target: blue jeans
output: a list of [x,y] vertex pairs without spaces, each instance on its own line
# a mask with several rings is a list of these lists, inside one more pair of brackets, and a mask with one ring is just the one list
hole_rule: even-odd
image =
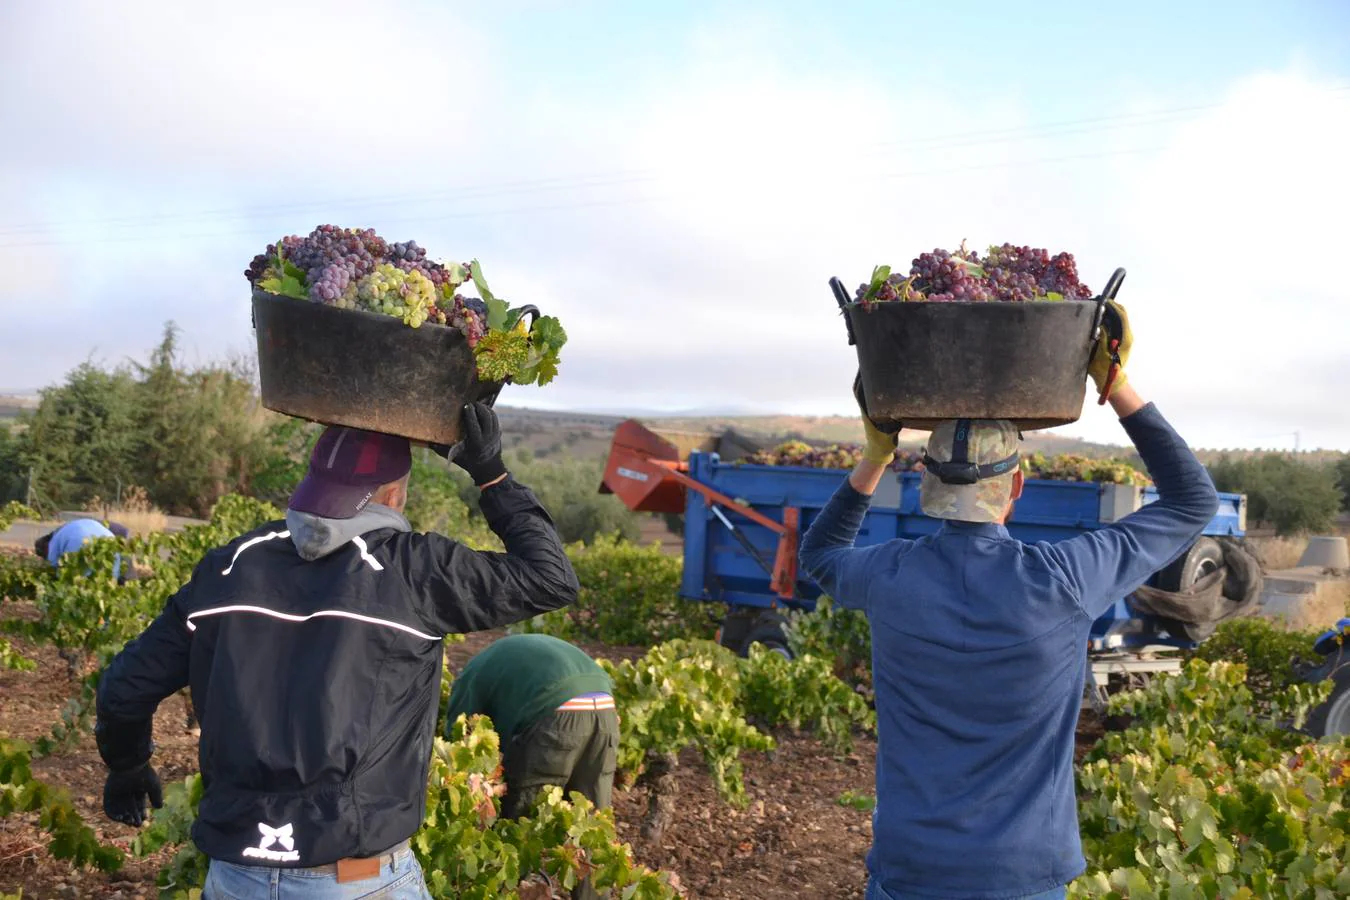
[[[907,895],[897,895],[887,892],[873,879],[869,877],[864,900],[911,900]],[[1066,885],[1043,892],[1018,898],[1018,900],[1063,900],[1067,895]]]
[[411,850],[406,848],[394,854],[393,861],[382,866],[378,877],[340,884],[331,870],[327,873],[313,869],[248,866],[215,860],[211,860],[202,900],[377,900],[431,900],[425,885],[421,868]]

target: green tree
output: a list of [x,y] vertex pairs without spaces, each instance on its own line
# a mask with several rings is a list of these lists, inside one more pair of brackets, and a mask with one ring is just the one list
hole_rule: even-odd
[[247,492],[257,498],[284,508],[292,493],[306,473],[310,454],[323,429],[317,424],[286,416],[278,416],[266,425],[261,436],[261,461],[252,473]]
[[[226,493],[250,493],[256,478],[261,480],[259,493],[271,500],[288,494],[302,472],[307,433],[303,424],[287,425],[290,420],[261,408],[250,367],[239,359],[190,369],[178,360],[178,328],[170,321],[148,361],[108,370],[86,363],[69,373],[64,384],[44,390],[38,409],[23,420],[26,429],[16,438],[17,469],[25,478],[31,468],[35,502],[48,508],[80,506],[96,495],[110,500],[132,485],[143,487],[156,505],[169,511],[203,515]],[[8,470],[0,452],[0,478]]]
[[18,437],[14,435],[11,427],[7,424],[0,424],[0,503],[12,500],[26,500],[26,470],[20,459],[21,445]]
[[553,518],[563,540],[568,543],[579,541],[589,543],[602,535],[615,535],[629,541],[635,541],[641,536],[637,518],[616,496],[599,494],[604,468],[604,460],[569,457],[546,461],[537,460],[523,448],[508,454],[508,466],[520,481],[530,486]]
[[[591,543],[599,536],[612,535],[628,541],[635,541],[641,536],[637,516],[625,507],[616,496],[599,494],[604,468],[604,459],[586,459],[570,457],[537,459],[528,448],[519,447],[504,453],[504,460],[509,470],[518,481],[530,487],[553,519],[563,541],[567,543],[580,542]],[[475,516],[479,515],[478,492],[467,479],[457,477],[460,496]]]
[[166,508],[204,514],[226,493],[246,492],[255,473],[269,468],[273,449],[267,426],[275,418],[260,406],[249,370],[238,361],[192,369],[181,368],[177,359],[177,326],[168,322],[159,346],[153,351],[148,365],[138,365],[137,405],[139,474],[153,501]]
[[31,470],[35,503],[48,508],[77,505],[95,494],[115,496],[118,489],[135,483],[135,461],[137,444],[136,381],[127,368],[106,371],[86,362],[71,372],[63,385],[43,389],[38,409],[22,419],[26,427],[19,440],[18,458],[22,469]]
[[1334,465],[1338,485],[1342,495],[1342,510],[1350,513],[1350,453],[1346,453]]
[[1249,518],[1271,524],[1280,535],[1325,531],[1332,528],[1343,499],[1335,471],[1329,466],[1309,463],[1286,454],[1269,453],[1259,457],[1233,458],[1225,454],[1209,468],[1219,490],[1246,493]]

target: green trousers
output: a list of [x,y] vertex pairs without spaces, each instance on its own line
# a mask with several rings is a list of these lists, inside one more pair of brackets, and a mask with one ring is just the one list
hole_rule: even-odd
[[[611,806],[619,733],[618,718],[615,709],[600,710],[554,711],[543,716],[513,737],[503,753],[503,768],[507,789],[502,804],[502,816],[512,819],[529,814],[540,789],[549,785],[562,786],[565,795],[573,791],[579,792],[600,809]],[[590,900],[599,896],[587,881],[577,886],[572,895],[577,900]]]

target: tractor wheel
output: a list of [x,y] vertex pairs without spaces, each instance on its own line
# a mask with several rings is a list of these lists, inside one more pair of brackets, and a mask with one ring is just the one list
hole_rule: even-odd
[[1321,738],[1329,736],[1350,735],[1350,665],[1343,665],[1333,673],[1331,680],[1334,684],[1332,693],[1326,701],[1311,712],[1307,725],[1308,732],[1314,737]]
[[[1183,591],[1224,566],[1224,555],[1222,546],[1210,537],[1200,537],[1189,549],[1157,574],[1157,587],[1162,590],[1173,592]],[[1198,644],[1212,636],[1218,625],[1214,623],[1189,623],[1169,618],[1161,618],[1162,623],[1170,634]]]
[[723,622],[716,632],[715,641],[740,656],[744,656],[749,642],[748,638],[756,623],[756,612],[743,608],[735,608],[728,610]]
[[750,644],[759,643],[766,649],[778,653],[789,660],[793,658],[786,635],[787,619],[780,614],[771,612],[761,615],[750,632],[745,642],[745,652],[741,655],[748,655]]

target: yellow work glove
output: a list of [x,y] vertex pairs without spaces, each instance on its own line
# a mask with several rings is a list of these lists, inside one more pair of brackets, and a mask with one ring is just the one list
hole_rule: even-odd
[[868,415],[862,386],[860,371],[855,378],[853,389],[855,398],[859,406],[865,434],[864,458],[879,465],[889,465],[893,460],[898,444],[898,429],[893,433],[880,430],[871,420]]
[[1107,303],[1103,312],[1102,331],[1093,351],[1087,371],[1096,386],[1099,396],[1107,389],[1106,381],[1113,362],[1112,341],[1118,339],[1119,345],[1114,349],[1119,358],[1119,368],[1110,386],[1111,392],[1126,383],[1125,367],[1132,345],[1132,334],[1125,308],[1112,299]]

